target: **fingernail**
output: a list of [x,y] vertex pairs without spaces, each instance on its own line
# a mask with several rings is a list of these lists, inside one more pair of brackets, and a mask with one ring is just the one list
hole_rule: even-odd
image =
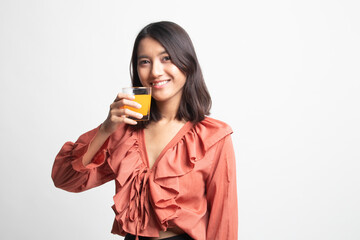
[[137,107],[140,108],[143,106],[141,104],[137,104]]
[[143,115],[139,113],[137,114],[139,118],[140,120],[143,116]]

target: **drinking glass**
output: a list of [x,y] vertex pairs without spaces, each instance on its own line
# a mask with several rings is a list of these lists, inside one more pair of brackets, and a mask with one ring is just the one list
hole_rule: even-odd
[[135,96],[135,98],[136,99],[132,100],[140,104],[141,104],[141,108],[139,109],[127,106],[123,106],[128,109],[142,114],[144,118],[139,119],[131,117],[128,117],[136,121],[148,121],[150,117],[151,94],[151,87],[128,87],[122,89],[122,92],[127,94],[131,94]]

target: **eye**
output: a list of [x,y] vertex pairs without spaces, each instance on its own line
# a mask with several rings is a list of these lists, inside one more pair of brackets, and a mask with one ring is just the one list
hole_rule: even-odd
[[162,59],[162,61],[167,62],[167,61],[171,61],[171,60],[170,56],[164,56]]
[[138,61],[138,65],[144,65],[150,63],[150,61],[146,59],[143,59]]

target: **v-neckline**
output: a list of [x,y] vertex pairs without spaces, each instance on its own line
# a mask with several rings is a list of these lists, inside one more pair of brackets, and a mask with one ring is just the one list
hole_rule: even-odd
[[153,170],[156,166],[159,161],[163,156],[169,148],[173,147],[184,135],[186,133],[193,127],[193,123],[189,121],[184,124],[176,134],[165,146],[155,160],[152,166],[150,168],[150,164],[147,150],[145,140],[145,133],[143,128],[139,132],[139,141],[141,148],[143,156],[141,157],[143,158],[145,163],[150,170]]

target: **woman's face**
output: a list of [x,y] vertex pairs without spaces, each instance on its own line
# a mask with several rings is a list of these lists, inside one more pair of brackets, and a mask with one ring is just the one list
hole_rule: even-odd
[[138,65],[137,69],[140,80],[143,86],[152,87],[152,97],[159,102],[168,102],[173,104],[177,104],[181,101],[182,91],[186,81],[186,75],[176,66],[172,62],[169,55],[160,43],[152,38],[146,37],[140,41],[138,49]]

